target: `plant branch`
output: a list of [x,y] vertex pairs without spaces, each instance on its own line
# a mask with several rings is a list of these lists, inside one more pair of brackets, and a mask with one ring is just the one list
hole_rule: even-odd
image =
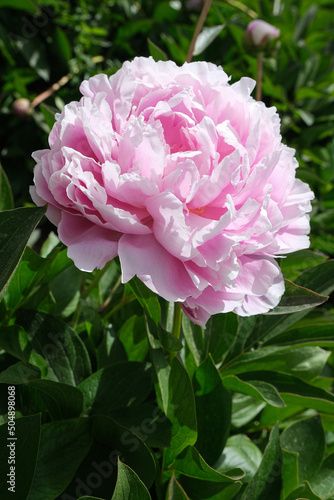
[[191,62],[197,38],[201,31],[203,27],[205,21],[212,2],[212,0],[205,0],[200,16],[197,23],[191,43],[189,47],[186,59],[186,62]]

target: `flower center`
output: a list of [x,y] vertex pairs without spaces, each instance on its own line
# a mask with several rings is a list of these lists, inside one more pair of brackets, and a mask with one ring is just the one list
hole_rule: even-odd
[[191,212],[197,215],[201,215],[204,211],[205,207],[203,206],[204,207],[189,209],[189,212]]

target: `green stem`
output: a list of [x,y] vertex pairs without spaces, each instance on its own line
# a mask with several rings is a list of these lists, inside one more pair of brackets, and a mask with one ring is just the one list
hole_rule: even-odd
[[257,101],[261,101],[262,97],[262,89],[263,69],[263,54],[264,53],[260,52],[257,57],[257,76],[256,95],[256,99]]
[[82,299],[86,299],[94,288],[96,287],[105,273],[108,269],[111,263],[111,261],[104,266],[104,268],[99,271],[93,279],[88,287],[83,291],[81,295]]
[[102,319],[104,320],[108,319],[116,312],[124,306],[137,299],[136,298],[134,295],[129,295],[121,299],[121,301],[114,307],[104,315],[102,315]]
[[193,55],[194,50],[196,41],[202,29],[208,13],[212,2],[212,0],[205,0],[197,25],[195,29],[193,37],[190,45],[189,48],[186,59],[186,62],[191,62]]
[[179,339],[180,335],[182,318],[182,313],[181,304],[177,301],[174,305],[173,327],[172,330],[173,335]]

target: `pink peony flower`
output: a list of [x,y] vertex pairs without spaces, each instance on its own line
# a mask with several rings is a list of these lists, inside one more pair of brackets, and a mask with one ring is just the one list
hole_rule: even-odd
[[185,312],[195,322],[203,326],[212,314],[231,311],[244,316],[264,313],[277,305],[284,291],[283,278],[274,257],[308,247],[310,201],[314,196],[307,185],[294,177],[298,165],[293,150],[281,143],[280,121],[275,109],[254,100],[250,95],[255,83],[247,77],[232,85],[222,68],[206,62],[185,63],[181,68],[172,62],[154,62],[152,58],[139,58],[125,63],[119,71],[108,79],[103,73],[83,82],[80,89],[83,95],[80,101],[69,103],[58,117],[49,137],[50,148],[32,154],[37,163],[31,195],[37,205],[48,204],[47,216],[58,227],[59,239],[68,246],[68,254],[78,268],[87,271],[99,268],[118,255],[121,263],[123,283],[136,275],[152,290],[167,300],[181,302]]

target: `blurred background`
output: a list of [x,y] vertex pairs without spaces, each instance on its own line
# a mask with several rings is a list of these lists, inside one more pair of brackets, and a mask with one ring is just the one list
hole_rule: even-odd
[[[180,1],[126,0],[0,0],[0,161],[12,187],[15,207],[32,204],[29,193],[34,163],[31,157],[32,151],[48,147],[48,134],[54,122],[54,114],[61,111],[66,102],[80,99],[79,86],[81,81],[99,72],[114,73],[124,61],[137,56],[152,56],[156,59],[170,59],[181,65],[185,61],[190,42],[203,4],[201,0]],[[256,78],[256,57],[244,48],[242,38],[247,25],[254,19],[262,19],[277,27],[281,33],[276,49],[264,57],[263,101],[269,106],[276,106],[281,117],[283,142],[296,149],[300,167],[297,175],[309,184],[316,194],[312,215],[312,249],[334,255],[334,112],[334,5],[333,0],[229,0],[213,0],[201,37],[198,41],[193,60],[207,60],[222,66],[233,82],[244,76]]]

